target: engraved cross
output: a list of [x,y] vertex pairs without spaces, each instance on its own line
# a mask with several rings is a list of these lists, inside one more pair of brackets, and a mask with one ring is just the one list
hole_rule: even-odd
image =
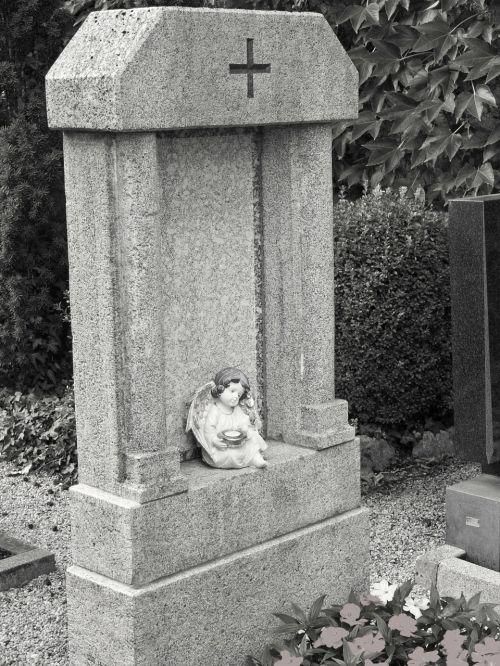
[[231,74],[239,74],[243,73],[247,74],[247,98],[254,98],[254,88],[253,75],[256,73],[270,73],[271,69],[271,64],[254,64],[253,39],[247,38],[247,62],[244,64],[229,64],[229,70]]

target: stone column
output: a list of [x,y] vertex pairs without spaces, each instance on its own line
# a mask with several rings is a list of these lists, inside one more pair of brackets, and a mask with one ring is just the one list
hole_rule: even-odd
[[64,140],[71,292],[75,387],[79,426],[78,437],[80,482],[137,501],[147,501],[185,490],[186,484],[180,474],[180,463],[177,443],[167,443],[166,429],[162,316],[162,294],[158,288],[161,253],[159,221],[160,203],[155,134],[94,134],[68,131]]
[[331,140],[331,124],[321,124],[264,129],[263,135],[262,160],[265,298],[267,433],[270,438],[282,438],[287,442],[319,449],[352,440],[355,430],[347,424],[347,401],[335,399],[334,354],[334,293]]

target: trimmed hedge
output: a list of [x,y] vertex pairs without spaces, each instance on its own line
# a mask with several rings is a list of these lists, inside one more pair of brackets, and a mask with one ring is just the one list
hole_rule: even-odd
[[398,193],[377,189],[352,202],[342,199],[334,208],[335,241],[336,317],[336,394],[349,401],[350,413],[361,422],[396,427],[418,425],[429,415],[440,419],[451,411],[451,322],[447,225],[447,214],[428,209],[422,201],[406,197],[404,190]]

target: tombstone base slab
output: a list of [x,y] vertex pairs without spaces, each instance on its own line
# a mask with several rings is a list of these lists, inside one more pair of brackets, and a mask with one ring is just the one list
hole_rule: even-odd
[[210,666],[243,666],[247,653],[259,657],[264,644],[276,639],[273,629],[280,623],[272,617],[272,612],[287,612],[292,601],[306,608],[321,594],[327,594],[326,603],[344,602],[352,588],[360,592],[368,589],[368,510],[359,508],[172,576],[166,577],[142,587],[129,586],[77,566],[68,569],[67,584],[71,666],[94,664],[98,666]]
[[466,599],[468,599],[481,591],[481,602],[500,604],[500,573],[465,560],[466,552],[462,549],[451,546],[443,546],[426,553],[417,559],[416,566],[416,582],[429,589],[432,583],[435,583],[441,596],[449,596],[458,597],[463,593]]

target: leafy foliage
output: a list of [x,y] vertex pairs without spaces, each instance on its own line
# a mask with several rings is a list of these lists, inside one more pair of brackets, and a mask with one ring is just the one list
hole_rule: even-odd
[[497,107],[500,66],[500,25],[482,0],[360,0],[360,4],[322,0],[234,0],[231,5],[261,9],[306,10],[323,13],[358,69],[360,80],[359,118],[355,121],[337,123],[334,132],[334,162],[335,181],[347,184],[353,194],[359,195],[363,184],[400,187],[405,186],[413,193],[423,188],[430,201],[441,203],[449,197],[490,193],[498,188],[500,177],[500,114]]
[[76,482],[77,469],[76,438],[73,391],[71,385],[65,385],[62,394],[43,395],[32,393],[24,394],[17,392],[13,394],[4,390],[0,395],[0,456],[14,462],[26,473],[37,470],[43,470],[55,475],[67,487]]
[[348,400],[352,414],[361,422],[396,426],[418,424],[428,415],[443,416],[451,407],[451,323],[446,214],[428,209],[421,200],[408,198],[404,193],[376,190],[353,202],[341,199],[334,208],[335,241],[336,393]]
[[266,646],[262,660],[248,656],[248,666],[311,666],[316,663],[331,666],[356,666],[360,664],[408,664],[412,666],[422,666],[428,663],[466,665],[474,663],[498,663],[500,652],[500,617],[494,609],[494,604],[481,604],[479,594],[467,601],[463,595],[458,598],[440,597],[434,586],[429,599],[422,610],[416,608],[410,594],[413,584],[409,581],[397,588],[392,599],[386,602],[371,595],[358,596],[351,592],[347,604],[324,607],[324,597],[318,598],[312,605],[308,614],[293,604],[293,614],[274,613],[283,622],[277,631],[292,636],[284,641],[284,645],[272,644]]
[[70,16],[61,6],[61,0],[0,0],[0,126],[7,125],[20,115],[30,121],[43,124],[45,116],[44,78],[48,69],[62,49],[70,22]]
[[24,389],[31,387],[48,388],[70,374],[69,328],[59,315],[58,309],[67,285],[67,261],[61,141],[59,133],[48,133],[45,110],[44,75],[62,48],[70,21],[69,14],[61,9],[59,0],[0,0],[0,280],[3,286],[0,296],[0,385]]

